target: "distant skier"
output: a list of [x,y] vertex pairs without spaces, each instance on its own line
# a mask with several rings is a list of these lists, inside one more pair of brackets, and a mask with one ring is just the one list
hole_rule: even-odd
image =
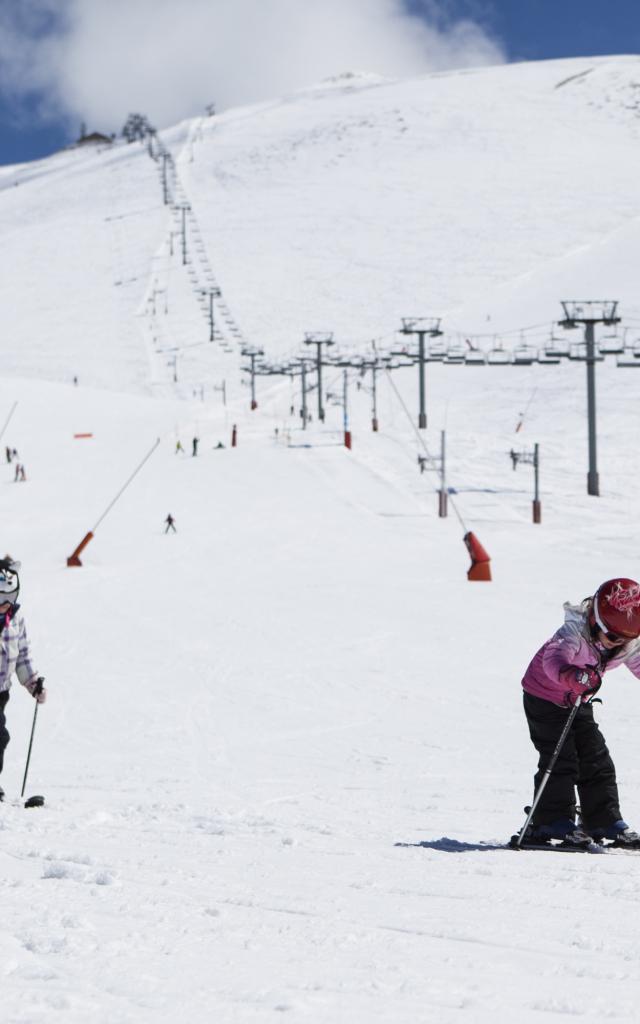
[[7,446],[5,447],[5,451],[6,459],[7,463],[11,463],[12,459],[12,453],[11,449]]
[[182,445],[180,440],[176,440],[175,454],[181,453],[184,454],[184,449]]
[[164,533],[167,534],[170,530],[175,533],[177,532],[175,525],[175,521],[173,516],[169,513],[165,519],[166,527]]
[[[8,701],[12,677],[15,672],[19,681],[39,703],[45,703],[47,692],[43,685],[44,681],[38,674],[32,664],[30,648],[24,620],[17,602],[20,587],[19,576],[20,563],[12,560],[8,555],[0,561],[0,773],[3,767],[4,753],[10,739],[6,726],[5,710]],[[0,786],[0,800],[4,799],[4,791]]]
[[[524,705],[531,739],[539,754],[539,763],[534,785],[537,792],[567,721],[569,712],[580,698],[580,706],[535,810],[533,819],[521,843],[550,843],[552,839],[562,840],[564,846],[585,846],[592,840],[612,839],[617,846],[640,848],[640,835],[630,830],[620,811],[615,768],[604,739],[594,718],[591,702],[601,685],[603,673],[624,664],[640,679],[640,584],[628,578],[614,578],[603,583],[592,597],[587,597],[578,605],[564,604],[565,622],[534,656],[522,680]],[[581,824],[576,826],[576,786],[580,802]]]
[[199,437],[194,437],[192,441],[192,456],[197,456],[198,452]]

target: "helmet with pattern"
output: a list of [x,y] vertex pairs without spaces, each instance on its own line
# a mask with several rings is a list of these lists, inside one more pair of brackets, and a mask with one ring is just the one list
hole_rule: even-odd
[[594,623],[604,634],[612,634],[611,639],[615,638],[634,639],[640,637],[640,584],[628,578],[614,578],[603,583],[596,592],[593,599],[592,612]]
[[20,587],[19,577],[18,573],[20,568],[21,563],[13,560],[8,555],[4,558],[0,559],[0,604],[8,603],[14,606],[17,601]]

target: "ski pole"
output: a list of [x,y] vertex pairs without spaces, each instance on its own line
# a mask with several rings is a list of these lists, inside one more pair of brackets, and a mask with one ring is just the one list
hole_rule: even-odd
[[[36,699],[30,738],[24,776],[21,793],[21,798],[24,796],[29,768],[32,749],[38,709],[38,703]],[[43,679],[38,680],[37,688],[34,694],[36,697],[42,692],[43,684]]]
[[524,825],[519,835],[515,844],[516,848],[520,847],[527,829],[531,821],[549,778],[555,765],[580,706],[582,702],[582,697],[578,696],[569,715],[552,756],[536,793]]

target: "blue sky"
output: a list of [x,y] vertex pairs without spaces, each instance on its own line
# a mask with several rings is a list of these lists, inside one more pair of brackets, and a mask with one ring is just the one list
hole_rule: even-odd
[[[105,21],[85,25],[66,54],[58,55],[59,67],[41,89],[39,66],[48,67],[56,44],[55,27],[62,24],[62,16],[88,0],[0,0],[0,72],[12,64],[9,87],[6,74],[0,74],[0,164],[35,159],[58,149],[76,136],[82,120],[86,119],[90,127],[112,132],[120,127],[128,111],[114,101],[113,110],[96,100],[83,109],[83,68],[90,71],[91,61],[87,61],[88,39],[105,38]],[[395,0],[398,8],[419,18],[423,25],[438,28],[443,53],[450,54],[446,44],[456,20],[469,19],[476,23],[489,45],[484,62],[491,62],[491,46],[494,42],[503,59],[511,61],[640,52],[640,0],[498,0]],[[228,89],[225,105],[277,95],[289,87],[286,77],[268,76],[254,83],[254,95]],[[350,3],[362,22],[347,21],[343,32],[338,25],[333,36],[346,37],[349,31],[361,42],[366,13],[383,18],[380,0],[342,0],[344,10]],[[154,14],[163,6],[173,15],[171,4],[192,5],[193,24],[203,17],[204,3],[211,14],[219,0],[129,0],[129,9],[155,3]],[[162,125],[199,111],[209,97],[195,85],[180,107],[155,115]],[[92,0],[90,7],[77,8],[88,22],[86,11],[103,8],[109,18],[120,0]],[[395,40],[393,56],[400,67],[411,30],[405,27],[405,38]],[[106,89],[103,80],[93,82],[94,91],[108,97],[114,81],[111,73]],[[115,28],[111,42],[115,54],[128,33],[125,27],[117,34]],[[4,29],[17,26],[21,33],[21,46],[17,48]],[[330,0],[323,0],[328,26],[336,22]],[[66,92],[63,101],[54,104],[50,98],[57,87]],[[70,84],[64,62],[76,68],[76,80]],[[296,50],[295,33],[301,26],[292,26],[289,35],[292,51]],[[258,0],[266,6],[286,5],[287,0]],[[325,55],[331,51],[331,35],[323,39]],[[148,112],[144,98],[130,106]],[[379,53],[378,39],[371,38],[371,54]],[[301,10],[317,0],[296,0]],[[159,52],[157,66],[166,66],[166,54]],[[225,98],[219,82],[213,95]],[[136,62],[123,56],[125,66]],[[14,58],[20,52],[23,68]],[[120,10],[126,19],[127,3]],[[236,59],[235,63],[247,67],[247,63]],[[127,97],[136,95],[133,85]]]
[[[491,32],[502,40],[510,60],[534,60],[578,56],[639,53],[640,49],[640,2],[635,0],[538,0],[453,0],[445,6],[455,16],[467,16],[479,21]],[[415,10],[428,10],[430,5],[422,0],[408,0],[409,6]]]

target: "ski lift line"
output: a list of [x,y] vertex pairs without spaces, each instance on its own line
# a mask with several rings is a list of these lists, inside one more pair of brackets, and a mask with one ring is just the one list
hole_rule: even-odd
[[154,444],[115,496],[97,521],[91,532],[95,533],[100,524],[143,466],[155,451],[161,442],[161,438],[157,438]]
[[522,420],[524,420],[526,416],[536,394],[538,390],[536,386],[533,390],[522,415]]
[[[424,450],[429,461],[433,464],[433,468],[436,469],[435,460],[428,450],[426,443],[420,432],[413,422],[413,418],[410,413],[395,384],[392,379],[390,370],[386,366],[384,370],[395,394],[399,401],[410,423],[412,428]],[[463,519],[450,493],[449,496],[449,501],[456,515],[466,536],[468,531]]]
[[0,439],[2,438],[9,423],[13,415],[18,404],[18,400],[14,401],[14,402],[2,428],[0,431]]
[[392,388],[402,408],[405,413],[418,440],[425,453],[428,460],[433,463],[435,469],[435,459],[429,451],[423,436],[413,422],[413,418],[410,413],[392,378],[391,373],[387,367],[383,367]]
[[520,335],[527,332],[544,330],[548,332],[549,326],[548,320],[543,323],[524,326],[506,330],[486,332],[481,332],[477,333],[461,330],[454,326],[453,332],[457,335],[464,335],[465,338],[473,339],[488,338],[493,339],[497,337],[502,337],[514,335]]

